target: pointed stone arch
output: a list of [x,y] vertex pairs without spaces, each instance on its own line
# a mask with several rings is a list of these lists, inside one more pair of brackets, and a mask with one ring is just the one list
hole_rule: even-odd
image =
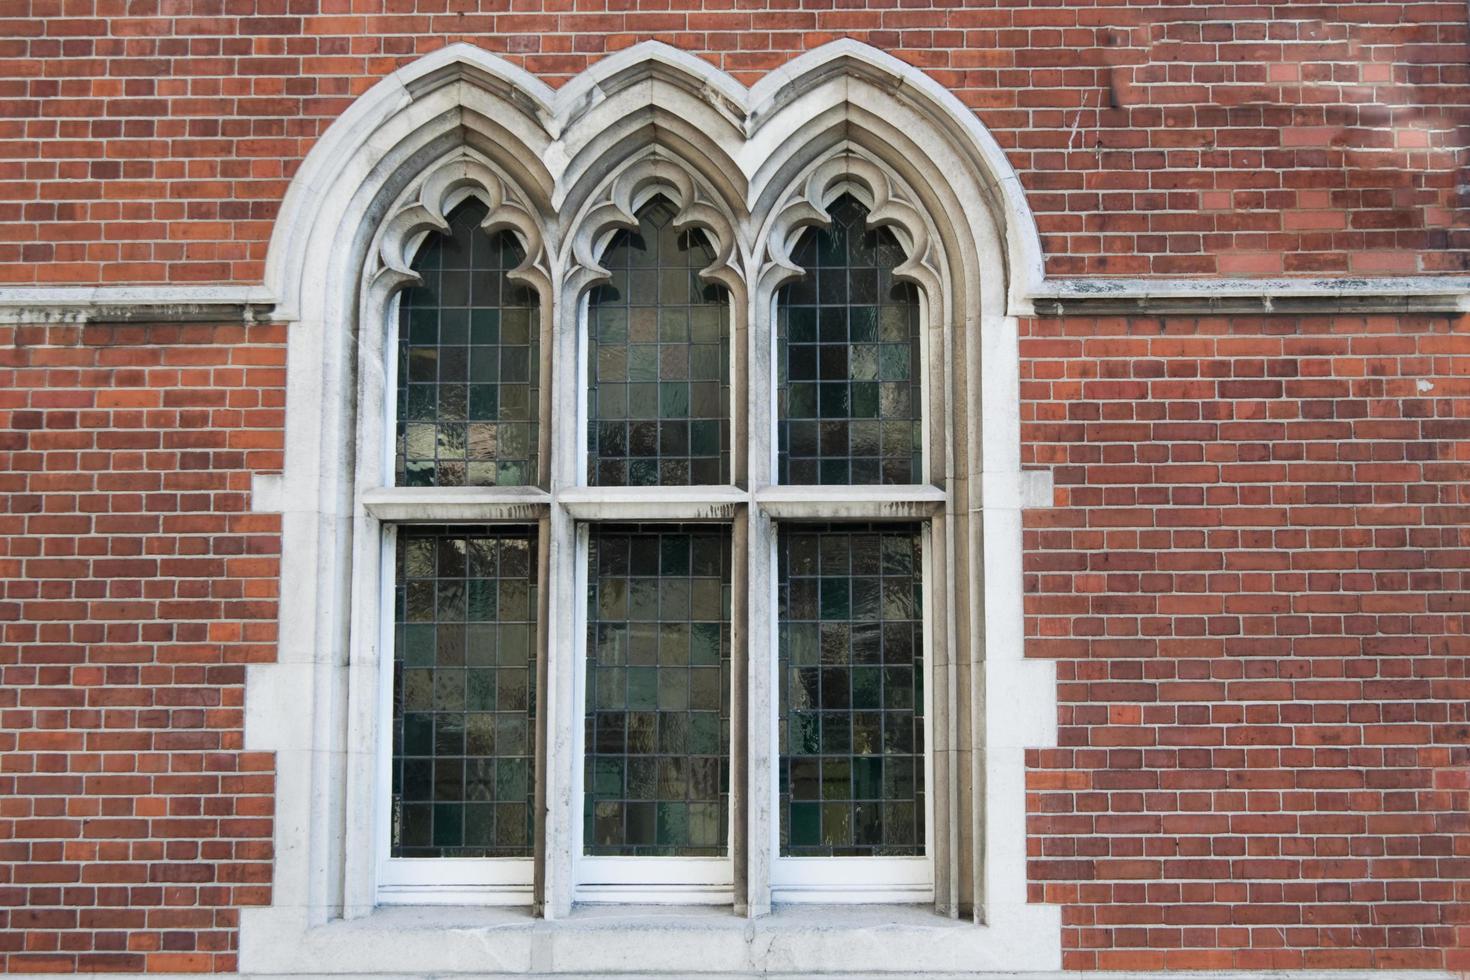
[[452,44],[406,65],[365,92],[330,126],[304,160],[283,201],[268,251],[266,284],[285,319],[311,318],[313,303],[303,293],[304,283],[321,283],[322,243],[342,243],[342,227],[360,228],[384,188],[434,147],[463,144],[475,147],[522,188],[531,205],[549,216],[578,210],[579,200],[633,147],[665,143],[752,215],[771,208],[786,176],[845,139],[864,146],[923,188],[950,187],[945,213],[962,214],[974,230],[978,253],[993,252],[1004,277],[987,314],[1014,312],[1043,279],[1040,240],[1020,182],[1004,153],[972,111],[925,73],[868,45],[842,39],[808,51],[748,89],[704,60],[659,42],[645,42],[604,58],[556,90],[509,62],[467,43]]
[[[351,569],[374,555],[354,500],[353,475],[363,436],[364,366],[391,293],[405,282],[414,246],[466,192],[482,197],[496,226],[520,236],[528,256],[518,274],[545,287],[544,329],[561,364],[575,363],[577,317],[570,306],[599,275],[600,248],[650,192],[668,195],[685,223],[713,238],[718,258],[704,274],[728,286],[746,324],[759,324],[790,264],[782,252],[805,225],[823,223],[834,194],[853,191],[902,238],[909,255],[902,272],[927,294],[932,328],[943,334],[943,405],[967,423],[944,433],[956,464],[946,478],[953,535],[947,580],[956,595],[946,629],[972,636],[948,668],[947,815],[947,869],[937,873],[938,907],[984,925],[929,951],[952,967],[1047,968],[1060,962],[1057,910],[1026,903],[1023,749],[1055,741],[1055,685],[1051,665],[1021,656],[1019,386],[1016,319],[1044,278],[1039,238],[1016,173],[975,114],[923,72],[869,46],[845,39],[813,49],[747,88],[701,59],[658,42],[643,43],[600,60],[557,91],[510,63],[469,44],[452,44],[402,67],[357,98],[308,153],[283,202],[268,252],[265,286],[290,329],[280,659],[250,669],[246,746],[278,753],[277,873],[271,907],[242,915],[242,965],[256,970],[351,970],[374,947],[410,971],[449,955],[433,922],[404,931],[392,948],[353,945],[345,921],[372,914],[372,881],[354,872],[353,850],[372,844],[371,822],[352,805],[372,776],[363,746],[353,740],[377,688],[347,654],[355,610],[376,600],[356,594]],[[528,931],[507,939],[532,945],[557,939]]]

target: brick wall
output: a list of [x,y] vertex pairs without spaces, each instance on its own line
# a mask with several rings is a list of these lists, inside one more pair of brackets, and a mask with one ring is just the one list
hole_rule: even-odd
[[[1033,320],[1023,324],[1024,463],[1056,470],[1059,507],[1027,514],[1027,654],[1059,662],[1061,746],[1029,754],[1031,899],[1062,905],[1067,968],[1470,967],[1470,321],[1431,317]],[[605,53],[654,37],[702,55],[748,84],[805,49],[847,35],[922,66],[977,111],[1009,154],[1030,195],[1052,275],[1435,273],[1470,270],[1470,34],[1463,2],[1235,5],[1005,2],[988,5],[643,0],[570,4],[392,0],[372,15],[343,0],[32,0],[0,10],[0,283],[257,282],[280,199],[304,154],[354,97],[398,65],[450,41],[468,39],[558,84]],[[273,758],[242,750],[244,665],[274,657],[280,521],[247,512],[250,474],[281,468],[284,329],[267,325],[0,327],[0,970],[234,970],[238,908],[269,901]]]
[[1052,274],[1172,275],[1443,272],[1470,269],[1470,223],[1457,185],[1470,185],[1470,58],[1464,2],[1177,4],[913,0],[704,0],[605,0],[573,4],[498,0],[394,0],[368,9],[342,0],[30,0],[8,6],[0,18],[0,283],[61,282],[259,281],[270,228],[289,179],[315,139],[357,94],[400,64],[453,40],[470,40],[558,84],[605,53],[652,37],[694,51],[749,84],[805,49],[842,36],[864,40],[926,69],[977,111],[1008,153],[1031,197]]
[[280,518],[247,513],[251,472],[281,468],[285,331],[273,326],[83,326],[0,327],[0,971],[227,970],[235,966],[237,908],[269,901],[273,758],[242,751],[244,665],[274,658]]
[[1023,449],[1026,465],[1054,468],[1059,508],[1028,513],[1025,530],[1028,655],[1058,661],[1060,747],[1030,753],[1029,794],[1032,899],[1064,904],[1064,962],[1068,968],[1424,967],[1470,971],[1470,484],[1470,318],[1237,318],[1045,320],[1025,324],[1022,343]]

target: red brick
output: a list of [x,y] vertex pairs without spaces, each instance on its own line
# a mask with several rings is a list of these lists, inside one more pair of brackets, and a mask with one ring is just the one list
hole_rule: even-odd
[[[15,447],[0,449],[0,470],[16,477],[0,484],[0,512],[28,516],[12,530],[0,527],[0,675],[0,753],[0,798],[26,816],[10,822],[8,833],[26,852],[0,858],[13,872],[0,906],[22,909],[3,926],[26,940],[24,948],[0,942],[0,971],[48,970],[62,972],[232,970],[234,933],[216,914],[269,901],[272,758],[217,748],[240,740],[243,671],[220,662],[257,660],[259,647],[243,635],[241,618],[274,620],[279,519],[260,515],[234,529],[220,522],[208,544],[216,555],[251,554],[237,561],[199,556],[184,537],[150,537],[146,556],[121,535],[155,533],[159,517],[184,508],[210,512],[229,495],[147,492],[163,485],[184,486],[179,457],[157,458],[151,480],[126,470],[134,450],[186,435],[183,416],[144,421],[135,410],[164,404],[188,378],[141,373],[128,365],[165,362],[218,363],[234,354],[278,368],[285,356],[280,332],[234,326],[96,326],[1,331],[0,389],[17,399],[24,434],[50,433],[59,423],[98,446],[84,461],[64,445],[27,442],[40,458],[34,466],[15,467]],[[205,420],[223,439],[247,433],[251,444],[280,455],[281,420],[278,414],[248,425],[243,418]],[[140,887],[149,882],[223,882],[168,901],[185,907],[166,915],[141,913],[161,900]],[[178,611],[204,616],[209,637],[186,649],[170,645],[184,633]],[[242,458],[231,471],[214,462],[208,484],[222,487],[250,479]],[[248,602],[174,601],[173,595],[254,596]],[[238,374],[208,380],[217,392],[248,383]],[[26,619],[4,615],[16,599]],[[189,742],[203,740],[213,749],[203,756]],[[97,473],[95,492],[76,493]]]
[[[1428,352],[1465,333],[1467,320],[1422,317],[1232,318],[1227,336],[1209,320],[1036,320],[1023,324],[1022,378],[1135,377],[1142,342],[1164,365],[1152,377],[1232,380],[1151,386],[1149,411],[1124,424],[1053,425],[1051,418],[1101,418],[1115,392],[1104,383],[1023,385],[1022,430],[1025,465],[1053,465],[1061,506],[1027,512],[1025,540],[1027,654],[1057,661],[1060,746],[1027,755],[1030,820],[1033,892],[1064,903],[1064,922],[1094,923],[1088,931],[1064,928],[1064,965],[1073,969],[1457,968],[1456,939],[1439,925],[1456,915],[1470,863],[1447,856],[1463,834],[1470,789],[1462,759],[1470,722],[1461,681],[1470,666],[1470,649],[1456,640],[1470,625],[1470,604],[1461,602],[1470,553],[1461,543],[1468,516],[1456,505],[1470,471],[1470,429],[1458,424],[1463,404],[1425,416],[1414,403],[1419,378],[1457,393],[1467,366],[1436,362]],[[1261,401],[1271,422],[1184,428],[1167,420],[1202,418],[1217,397]],[[1314,429],[1308,419],[1367,419],[1356,403],[1355,379],[1409,380],[1400,398],[1375,397],[1372,424]],[[1361,356],[1311,363],[1311,385],[1270,380],[1308,373],[1299,358],[1342,352],[1352,346]],[[1144,588],[1158,597],[1147,615],[1124,615]],[[1206,511],[1183,504],[1207,491],[1228,494]],[[1218,461],[1222,466],[1164,464],[1186,458]],[[1408,460],[1457,460],[1437,469]],[[1082,347],[1057,342],[1063,336],[1088,338]],[[1202,633],[1228,640],[1199,646]]]

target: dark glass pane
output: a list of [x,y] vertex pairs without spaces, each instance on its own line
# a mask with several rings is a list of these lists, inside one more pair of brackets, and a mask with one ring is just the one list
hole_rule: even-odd
[[396,484],[412,486],[528,485],[537,482],[539,399],[539,318],[536,291],[510,280],[506,273],[524,261],[524,252],[510,231],[489,235],[479,227],[486,215],[486,206],[471,198],[450,213],[448,234],[432,234],[412,263],[424,283],[404,291],[400,299],[396,447]]
[[586,696],[584,851],[590,855],[643,856],[724,856],[728,846],[730,691],[730,529],[665,525],[599,525],[590,532]]
[[729,299],[725,288],[700,282],[698,273],[716,259],[702,231],[674,229],[674,207],[664,198],[656,198],[638,211],[639,228],[616,234],[603,261],[613,281],[594,290],[589,301],[588,328],[589,399],[588,403],[589,483],[596,485],[709,485],[729,483]]
[[805,857],[854,856],[922,856],[925,852],[922,575],[921,526],[916,524],[783,525],[778,532],[779,673],[781,855]]
[[867,209],[846,195],[833,204],[831,227],[806,231],[793,255],[806,271],[805,278],[780,290],[777,313],[778,481],[790,484],[909,484],[922,482],[920,355],[920,318],[917,292],[911,284],[894,281],[893,271],[905,258],[895,237],[887,228],[867,228]]
[[392,857],[531,857],[533,842],[533,736],[535,717],[536,530],[528,527],[403,527],[398,530],[396,558],[391,845]]

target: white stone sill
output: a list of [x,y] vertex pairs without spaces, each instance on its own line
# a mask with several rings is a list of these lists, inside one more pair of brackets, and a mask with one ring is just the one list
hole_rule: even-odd
[[[779,905],[772,914],[751,920],[734,915],[728,907],[578,905],[566,919],[535,919],[527,909],[479,907],[382,907],[361,918],[335,921],[312,928],[298,938],[242,949],[241,969],[247,974],[427,975],[598,976],[946,976],[1007,969],[1033,956],[1024,909],[1012,909],[1010,926],[1000,928],[944,918],[927,906],[800,905]],[[1038,907],[1039,919],[1050,920],[1054,910]]]

